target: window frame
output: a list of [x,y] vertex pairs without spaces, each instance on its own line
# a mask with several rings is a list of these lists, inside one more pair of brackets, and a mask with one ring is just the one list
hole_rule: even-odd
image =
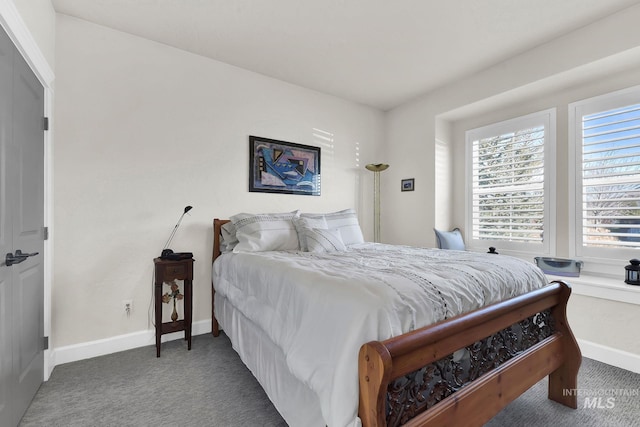
[[640,248],[583,247],[582,220],[582,121],[583,116],[615,109],[640,103],[640,85],[600,95],[568,104],[568,120],[569,188],[569,256],[584,261],[583,272],[587,274],[619,277],[630,259],[640,257]]
[[[465,144],[466,158],[465,171],[466,195],[465,218],[466,222],[465,237],[467,248],[476,251],[486,251],[491,246],[496,247],[498,252],[524,257],[535,255],[549,256],[555,254],[556,242],[556,193],[555,189],[556,175],[556,107],[517,117],[465,131]],[[484,239],[473,239],[473,142],[477,140],[540,125],[544,125],[544,204],[543,241],[539,243]]]

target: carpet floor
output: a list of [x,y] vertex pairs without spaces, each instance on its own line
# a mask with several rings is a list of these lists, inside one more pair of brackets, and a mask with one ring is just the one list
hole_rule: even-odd
[[[241,361],[224,334],[217,338],[207,334],[193,337],[192,351],[187,351],[184,340],[171,341],[163,344],[161,358],[155,358],[155,345],[57,366],[48,381],[42,385],[20,423],[20,427],[43,426],[156,426],[165,425],[231,427],[258,426],[286,426],[258,383]],[[584,358],[580,373],[578,410],[571,410],[546,398],[547,379],[536,384],[488,423],[489,427],[508,426],[546,427],[551,426],[595,426],[628,427],[640,425],[640,375]]]

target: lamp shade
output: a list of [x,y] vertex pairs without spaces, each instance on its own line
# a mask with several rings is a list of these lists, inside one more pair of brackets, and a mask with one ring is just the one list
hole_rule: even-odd
[[367,170],[375,172],[380,172],[385,170],[390,166],[387,164],[380,163],[378,164],[367,164],[365,167]]

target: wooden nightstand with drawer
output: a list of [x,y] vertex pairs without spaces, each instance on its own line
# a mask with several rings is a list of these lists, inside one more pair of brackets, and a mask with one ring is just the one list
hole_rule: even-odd
[[[161,335],[184,330],[187,343],[188,350],[191,350],[192,327],[192,297],[193,259],[170,260],[159,258],[154,258],[155,272],[155,284],[154,288],[155,304],[155,317],[156,349],[157,357],[160,357],[161,339]],[[162,322],[163,284],[174,280],[182,280],[184,284],[184,319],[168,322]]]

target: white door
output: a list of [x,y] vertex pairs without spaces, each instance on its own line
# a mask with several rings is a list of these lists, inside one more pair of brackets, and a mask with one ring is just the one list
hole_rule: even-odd
[[[0,31],[0,426],[13,426],[17,425],[43,380],[44,321],[43,316],[44,264],[44,89],[4,31]],[[27,257],[16,256],[18,250],[23,254],[38,254]]]

